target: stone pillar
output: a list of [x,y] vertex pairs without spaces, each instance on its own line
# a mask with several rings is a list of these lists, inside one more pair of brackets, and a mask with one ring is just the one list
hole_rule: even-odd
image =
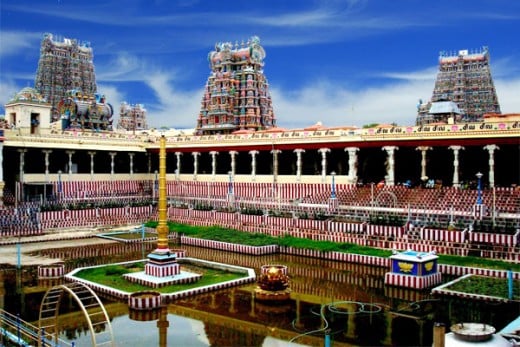
[[194,161],[194,165],[193,180],[195,181],[197,180],[198,168],[198,157],[200,154],[200,152],[192,152],[192,154]]
[[387,163],[386,168],[385,185],[392,186],[396,185],[395,184],[395,151],[399,149],[398,148],[397,146],[385,146],[381,149],[387,152]]
[[347,153],[348,151],[349,158],[348,162],[349,166],[348,176],[347,177],[348,183],[352,184],[356,184],[357,180],[358,180],[357,173],[357,167],[358,163],[357,152],[360,149],[357,147],[347,147],[344,149]]
[[72,155],[76,152],[72,150],[68,150],[67,152],[66,150],[66,155],[67,153],[69,158],[68,165],[68,170],[69,180],[71,179],[72,171]]
[[458,188],[460,188],[459,175],[459,151],[464,149],[464,146],[455,145],[454,146],[450,146],[449,149],[453,150],[454,157],[453,164],[454,171],[453,172],[453,177],[452,186]]
[[176,176],[176,180],[178,180],[181,172],[181,158],[182,152],[175,152],[176,160],[176,171],[175,169]]
[[[17,150],[20,154],[19,177],[19,182],[22,183],[24,182],[24,172],[25,154],[27,151],[27,149],[19,149]],[[21,201],[24,195],[23,188],[23,184],[21,184],[19,190],[17,190],[16,198],[16,202]]]
[[[278,154],[281,153],[281,150],[276,149],[272,149],[271,152],[273,156],[273,190],[274,190],[277,188],[276,185],[277,185],[278,177]],[[273,191],[273,197],[274,195],[274,191]]]
[[296,163],[296,178],[297,182],[300,182],[301,181],[302,169],[302,153],[306,152],[305,151],[304,149],[298,149],[300,148],[296,149],[292,152],[296,153],[297,158]]
[[322,183],[325,183],[326,181],[327,160],[327,153],[331,151],[330,150],[329,148],[321,148],[317,151],[320,153],[321,153],[322,159],[321,161],[322,171],[321,173]]
[[96,153],[95,151],[88,151],[88,153],[90,156],[90,170],[91,180],[93,180],[94,176],[94,157]]
[[52,150],[42,150],[43,154],[44,152],[45,170],[45,182],[49,182],[49,156],[51,152],[52,154]]
[[210,151],[209,154],[211,155],[212,161],[211,166],[212,164],[212,180],[215,180],[216,170],[216,166],[217,162],[216,161],[216,156],[220,153],[216,151]]
[[63,192],[62,183],[62,171],[60,170],[58,170],[58,179],[57,188],[58,198],[61,199],[61,196]]
[[[5,184],[5,183],[3,180],[3,136],[0,136],[0,207],[4,206],[3,205],[3,192]],[[0,302],[1,305],[3,303],[1,302]],[[4,307],[3,305],[0,307]],[[0,280],[1,282],[1,278]]]
[[236,155],[238,155],[238,152],[236,151],[230,151],[229,153],[231,157],[231,174],[234,178],[236,171]]
[[111,158],[111,174],[112,178],[114,174],[114,164],[115,164],[114,160],[117,153],[118,152],[109,152],[109,154]]
[[228,173],[229,180],[228,185],[228,190],[227,199],[228,205],[231,209],[234,205],[235,199],[234,191],[233,172],[230,170]]
[[421,151],[421,173],[420,180],[424,182],[428,180],[427,171],[427,161],[426,159],[427,155],[427,151],[432,149],[431,147],[427,146],[419,146],[415,149]]
[[488,151],[489,157],[489,162],[488,160],[489,168],[489,174],[488,172],[489,178],[489,188],[494,188],[495,179],[494,178],[494,163],[495,165],[494,158],[494,154],[495,150],[499,150],[498,146],[494,144],[492,144],[484,146],[484,149]]
[[251,156],[251,177],[252,181],[255,181],[256,179],[256,155],[260,152],[256,150],[252,150],[248,152]]
[[130,172],[130,176],[133,176],[134,172],[133,171],[133,159],[135,155],[135,153],[128,153],[130,162],[129,165]]
[[25,158],[25,154],[27,151],[27,149],[19,149],[17,150],[20,154],[20,158],[19,173],[19,182],[24,182],[24,168]]
[[155,200],[157,196],[158,198],[159,184],[159,175],[158,170],[155,170],[154,173],[153,191],[153,199]]
[[333,172],[331,172],[331,194],[330,198],[332,199],[336,199],[337,198],[336,191],[335,178],[336,174],[333,170]]

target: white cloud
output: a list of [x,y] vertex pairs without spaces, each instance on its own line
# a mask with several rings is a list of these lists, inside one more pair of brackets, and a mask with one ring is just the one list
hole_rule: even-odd
[[[411,125],[415,124],[417,113],[416,107],[419,99],[427,100],[431,97],[434,85],[434,78],[416,78],[424,73],[420,71],[416,73],[402,74],[410,77],[396,83],[356,90],[350,89],[345,86],[325,81],[291,91],[272,88],[271,93],[278,126],[290,129],[307,127],[320,121],[326,126],[361,126],[372,123],[396,123],[400,125]],[[200,108],[200,102],[204,90],[179,91],[161,75],[150,77],[147,83],[155,92],[159,100],[158,104],[149,108],[149,124],[157,128],[164,125],[179,128],[194,128]],[[513,80],[496,80],[495,84],[503,113],[520,113],[520,78]]]
[[[520,56],[513,54],[511,55],[503,56],[497,59],[493,59],[491,62],[491,72],[495,82],[499,79],[509,79],[513,76],[520,75],[520,66],[519,62]],[[493,52],[490,53],[493,54]]]
[[400,80],[413,81],[434,81],[436,77],[438,70],[438,66],[433,66],[419,71],[407,72],[387,72],[380,75],[383,77]]
[[330,22],[337,19],[338,14],[332,11],[323,9],[319,9],[315,10],[288,13],[284,13],[278,16],[274,15],[262,17],[252,16],[248,19],[259,24],[277,27],[309,27],[330,25]]
[[495,86],[497,93],[498,97],[498,101],[500,105],[502,113],[520,113],[520,77],[515,78],[517,79],[507,80],[503,79],[495,80]]
[[[396,123],[400,125],[414,125],[417,114],[417,104],[419,99],[426,101],[430,99],[434,88],[435,74],[431,75],[431,69],[422,71],[398,74],[386,74],[387,76],[401,79],[396,83],[383,85],[356,90],[350,89],[346,86],[325,82],[317,83],[289,93],[285,90],[271,89],[272,97],[278,126],[286,128],[300,128],[308,126],[320,121],[326,126],[361,126],[372,123]],[[511,80],[495,79],[495,85],[502,113],[520,113],[520,77]]]
[[412,80],[403,82],[357,90],[351,90],[343,86],[323,82],[289,94],[284,91],[276,90],[271,91],[278,126],[289,128],[299,128],[308,126],[320,121],[326,126],[360,126],[371,123],[396,123],[402,125],[415,124],[417,100],[421,98],[426,99],[430,97],[433,87],[432,81],[424,80]]
[[[131,104],[142,103],[147,111],[147,122],[149,127],[158,128],[164,126],[180,128],[195,128],[200,102],[202,95],[202,90],[188,91],[175,90],[173,82],[178,74],[174,70],[161,68],[149,61],[130,54],[126,52],[120,52],[112,61],[105,65],[99,67],[97,77],[98,81],[114,82],[107,87],[98,83],[98,91],[107,95],[107,99],[115,109],[114,113],[118,116],[121,102],[125,101]],[[143,88],[150,87],[155,97],[155,103],[146,103],[141,100],[129,100],[113,85],[121,82],[138,82],[143,84]],[[119,84],[121,90],[125,84]],[[117,124],[117,116],[113,124]],[[135,94],[131,97],[136,98]]]
[[104,65],[96,64],[96,79],[106,81],[129,81],[137,79],[142,79],[142,76],[140,76],[139,71],[141,68],[141,63],[136,57],[131,55],[124,52],[121,52],[114,57],[108,64]]
[[197,117],[200,110],[200,102],[203,95],[203,89],[198,90],[186,91],[176,90],[173,86],[167,75],[157,74],[146,76],[146,83],[154,92],[158,100],[158,104],[147,107],[148,111],[148,122],[151,127],[171,126],[177,128],[194,128],[196,125]]
[[149,77],[147,76],[159,75],[166,76],[166,78],[171,79],[175,76],[175,72],[173,71],[160,68],[152,62],[148,60],[140,58],[127,52],[119,52],[109,62],[102,64],[96,64],[96,79],[100,81],[123,82],[128,82],[143,81]]
[[[0,80],[0,105],[2,109],[5,104],[12,99],[15,94],[21,90],[21,87],[20,87],[13,82],[9,80]],[[0,112],[1,113],[3,114],[3,112]]]
[[5,56],[18,54],[24,50],[29,50],[34,49],[35,45],[42,39],[42,33],[23,32],[13,31],[5,31],[1,30],[0,33],[0,57],[5,57]]

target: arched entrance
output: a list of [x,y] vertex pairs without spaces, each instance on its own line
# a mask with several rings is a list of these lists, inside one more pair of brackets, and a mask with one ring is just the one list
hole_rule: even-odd
[[91,335],[92,346],[115,346],[111,324],[107,313],[101,301],[92,289],[81,283],[71,283],[54,286],[46,292],[43,298],[39,314],[39,330],[44,331],[45,335],[51,337],[57,344],[60,331],[58,321],[59,310],[63,298],[65,294],[69,294],[77,303],[81,309],[86,319]]

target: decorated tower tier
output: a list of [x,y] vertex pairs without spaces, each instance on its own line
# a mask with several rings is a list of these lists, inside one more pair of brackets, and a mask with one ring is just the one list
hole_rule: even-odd
[[107,103],[104,95],[98,94],[85,94],[78,90],[69,90],[65,98],[58,104],[57,109],[62,121],[62,129],[101,130],[112,130],[112,123],[113,109],[111,105]]
[[82,90],[85,95],[94,95],[97,91],[96,78],[93,60],[93,50],[89,42],[81,41],[76,39],[64,38],[47,33],[41,41],[40,54],[35,82],[35,88],[51,105],[52,120],[57,121],[60,116],[57,108],[59,103],[67,97],[67,91],[75,89]]
[[208,58],[211,70],[206,84],[196,128],[198,134],[232,133],[233,131],[246,129],[251,130],[263,130],[275,126],[275,117],[273,111],[268,82],[263,72],[264,60],[266,55],[258,37],[253,37],[246,43],[217,43],[214,50],[209,53]]
[[[418,107],[417,125],[441,122],[448,122],[450,118],[455,122],[464,121],[482,121],[485,114],[501,114],[500,108],[491,73],[489,51],[486,46],[481,49],[472,51],[461,50],[457,53],[441,52],[439,59],[439,68],[431,100],[427,103],[419,102]],[[455,103],[455,110],[448,102]]]
[[120,106],[120,111],[119,115],[118,128],[123,129],[129,131],[144,130],[148,130],[147,119],[147,111],[142,104],[137,104],[133,105],[123,102]]

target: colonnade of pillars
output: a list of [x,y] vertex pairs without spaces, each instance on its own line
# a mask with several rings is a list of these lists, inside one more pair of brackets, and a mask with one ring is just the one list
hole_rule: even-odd
[[[24,182],[24,176],[25,154],[27,153],[27,149],[18,149],[20,157],[19,176],[21,182]],[[44,155],[45,171],[45,178],[47,182],[49,178],[50,155],[54,150],[45,149],[41,151]],[[73,150],[67,150],[64,152],[68,155],[67,172],[69,179],[73,172],[73,156],[76,152]],[[96,154],[96,151],[89,151],[87,152],[90,157],[90,174],[92,179],[95,173],[94,166],[94,158]],[[115,158],[118,152],[108,152],[111,159],[110,166],[111,170],[109,174],[114,175],[115,171]],[[131,176],[135,173],[133,169],[134,165],[133,160],[136,153],[127,153],[129,157],[129,172]],[[3,175],[0,175],[0,180],[3,181]],[[0,173],[2,172],[0,166]],[[58,172],[61,174],[61,170]],[[149,165],[150,168],[150,162]]]
[[[386,152],[387,157],[386,162],[386,167],[385,184],[391,186],[395,185],[395,152],[400,148],[397,146],[385,146],[381,149]],[[357,166],[358,164],[358,152],[361,149],[357,147],[347,147],[343,150],[348,153],[348,166],[347,183],[355,184],[358,180]],[[465,150],[463,146],[454,146],[449,147],[453,152],[453,171],[452,186],[456,187],[460,187],[459,172],[459,154],[461,150]],[[494,188],[494,152],[500,148],[497,145],[491,144],[483,147],[483,149],[488,151],[489,179],[488,183],[490,188]],[[421,152],[421,180],[427,179],[427,152],[434,149],[428,146],[420,146],[415,149]],[[317,150],[321,155],[321,176],[322,182],[326,182],[327,170],[327,154],[331,152],[331,148],[321,148]],[[300,182],[302,174],[302,154],[306,151],[303,149],[297,149],[293,150],[296,156],[296,180]],[[248,152],[251,157],[251,180],[255,182],[256,174],[256,158],[259,153],[256,149]],[[281,150],[273,149],[271,153],[273,157],[273,175],[276,179],[278,175],[278,154],[282,152]],[[231,161],[229,173],[234,177],[236,170],[236,161],[237,151],[229,151]],[[210,151],[211,158],[212,176],[216,176],[217,156],[220,153],[216,151]],[[193,152],[194,166],[193,176],[195,181],[197,177],[198,159],[201,152]],[[175,171],[177,176],[181,171],[181,160],[182,152],[175,152],[177,160],[177,167]]]
[[[380,149],[386,152],[386,168],[385,183],[390,186],[395,185],[395,152],[400,148],[396,146],[385,146]],[[358,152],[361,149],[357,147],[347,147],[343,150],[348,153],[348,166],[347,183],[355,184],[358,179],[357,167],[358,163]],[[453,151],[453,171],[452,186],[456,187],[460,187],[459,173],[459,157],[460,151],[464,150],[464,146],[454,145],[448,148]],[[488,165],[489,163],[488,183],[489,187],[493,188],[495,184],[494,179],[494,152],[500,148],[493,143],[482,148],[488,152]],[[427,152],[432,150],[432,147],[426,146],[420,146],[415,149],[421,152],[421,180],[427,179]],[[327,154],[331,152],[331,148],[324,148],[317,149],[321,156],[321,176],[322,182],[325,182],[327,174]],[[293,150],[296,156],[296,180],[300,182],[302,174],[302,154],[306,151],[303,149],[297,149]],[[252,150],[247,153],[251,156],[251,180],[255,182],[257,165],[256,158],[260,151]],[[19,176],[22,183],[24,180],[24,171],[25,155],[28,149],[18,149],[20,157]],[[276,179],[278,175],[278,155],[282,151],[274,148],[271,152],[273,159],[273,175]],[[236,156],[240,153],[236,151],[228,151],[231,160],[229,174],[234,177],[236,171]],[[216,173],[218,150],[209,152],[211,159],[211,175],[215,177]],[[41,151],[45,157],[45,174],[47,179],[49,174],[50,156],[53,150],[45,149]],[[196,180],[198,172],[198,160],[201,154],[200,152],[192,152],[194,163],[193,179]],[[175,173],[177,180],[181,172],[181,160],[182,152],[175,152],[176,160],[176,166]],[[64,152],[68,155],[68,172],[69,178],[72,174],[73,160],[74,150],[68,150]],[[108,152],[111,159],[110,166],[111,170],[109,174],[114,175],[115,156],[122,153],[116,152]],[[90,172],[92,178],[94,174],[94,161],[95,151],[88,151],[90,158]],[[133,160],[136,153],[126,153],[129,157],[129,173],[133,176]],[[0,169],[0,182],[3,182],[3,173]],[[150,167],[150,155],[148,166]]]

